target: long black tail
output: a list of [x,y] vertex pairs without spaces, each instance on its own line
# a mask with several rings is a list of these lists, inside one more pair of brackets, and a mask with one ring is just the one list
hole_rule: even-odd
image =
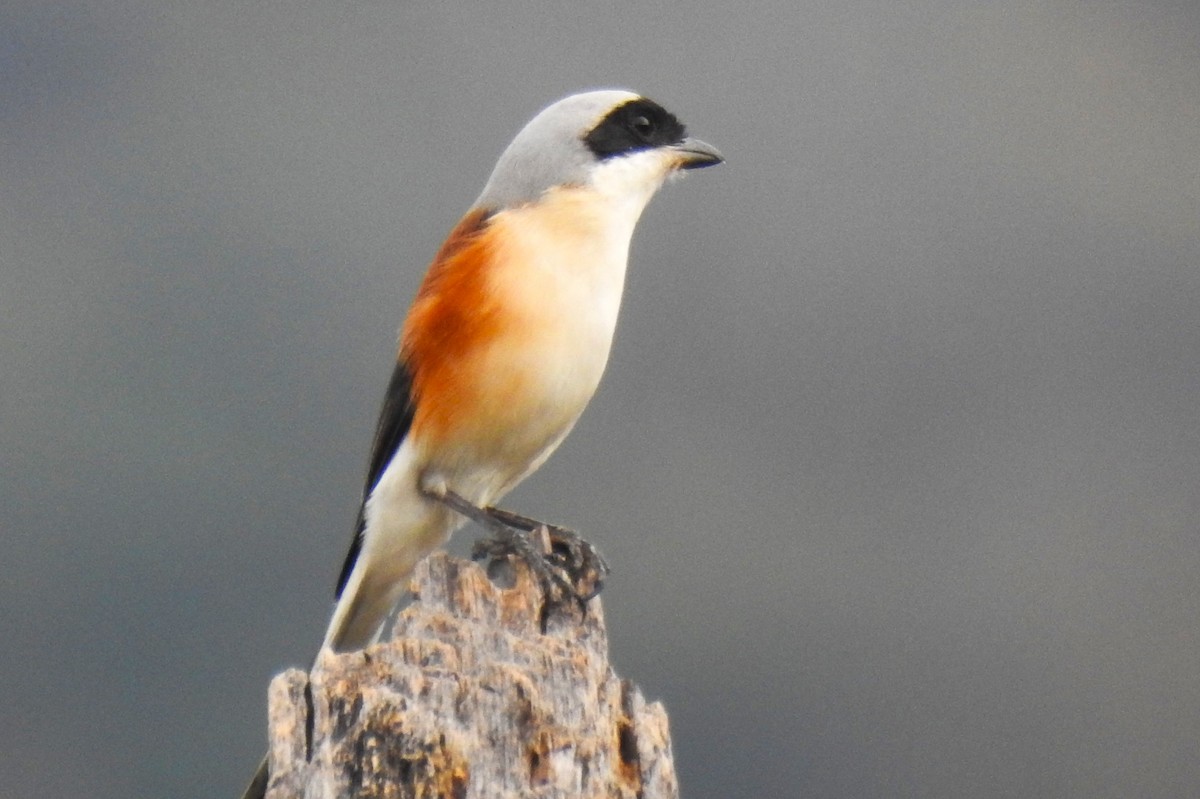
[[242,795],[242,799],[264,799],[269,779],[268,756],[264,756],[250,782]]

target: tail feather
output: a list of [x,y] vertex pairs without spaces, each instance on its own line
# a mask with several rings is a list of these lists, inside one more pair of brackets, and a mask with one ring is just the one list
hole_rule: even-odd
[[[362,537],[357,539],[339,584],[340,591],[322,646],[340,652],[362,649],[375,641],[385,620],[407,588],[409,579],[418,562],[446,541],[454,529],[465,521],[462,517],[420,495],[416,488],[418,480],[410,448],[403,446],[385,469],[363,509],[365,522]],[[268,759],[264,757],[241,799],[264,799],[269,779]]]
[[264,799],[269,781],[269,766],[268,762],[269,756],[264,755],[254,775],[242,795],[242,799]]
[[409,450],[404,448],[388,467],[364,506],[365,525],[360,547],[349,573],[345,578],[322,645],[339,652],[361,649],[374,641],[385,619],[407,589],[408,581],[418,562],[446,541],[454,529],[465,521],[455,513],[421,495],[416,488],[418,479]]
[[413,567],[389,570],[387,575],[378,574],[369,567],[370,556],[361,555],[336,605],[322,645],[339,652],[351,651],[364,648],[375,641],[385,620],[404,592]]

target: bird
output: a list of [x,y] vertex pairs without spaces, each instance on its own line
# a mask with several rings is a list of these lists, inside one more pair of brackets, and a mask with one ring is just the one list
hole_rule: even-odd
[[[524,555],[533,550],[522,538],[541,524],[493,505],[545,462],[570,432],[597,389],[609,357],[624,288],[631,238],[645,206],[670,177],[725,161],[718,149],[688,134],[684,124],[657,102],[629,90],[608,89],[572,94],[545,107],[526,124],[503,151],[481,193],[436,252],[401,327],[397,356],[377,423],[353,539],[336,584],[336,603],[321,647],[340,653],[369,646],[402,596],[415,566],[469,519],[481,523]],[[265,794],[268,776],[265,758],[242,799],[258,799]]]

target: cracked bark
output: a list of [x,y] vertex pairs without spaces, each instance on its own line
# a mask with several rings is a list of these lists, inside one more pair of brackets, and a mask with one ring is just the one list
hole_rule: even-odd
[[266,799],[678,799],[666,713],[660,703],[647,703],[632,682],[619,679],[608,664],[606,632],[599,600],[550,608],[526,568],[494,564],[502,572],[494,584],[479,565],[436,554],[420,565],[412,583],[415,599],[398,617],[389,641],[352,654],[322,653],[311,673],[292,669],[273,679],[269,694],[271,778]]

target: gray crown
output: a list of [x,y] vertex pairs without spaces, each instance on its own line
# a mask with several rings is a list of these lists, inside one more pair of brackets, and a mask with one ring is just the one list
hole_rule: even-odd
[[576,94],[557,101],[540,112],[521,130],[501,155],[491,176],[473,207],[495,210],[535,201],[547,190],[555,186],[584,183],[592,166],[596,164],[596,157],[586,146],[582,139],[613,109],[640,96],[621,90],[604,90]]

